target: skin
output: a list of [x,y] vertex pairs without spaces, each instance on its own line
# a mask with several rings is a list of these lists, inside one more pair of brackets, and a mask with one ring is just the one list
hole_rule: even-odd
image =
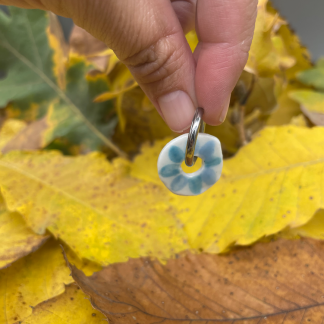
[[[257,9],[257,0],[120,0],[0,0],[0,4],[29,8],[36,8],[51,11],[59,15],[72,18],[75,23],[112,48],[120,60],[127,65],[138,83],[173,130],[180,132],[190,127],[195,107],[199,106],[204,108],[204,120],[207,124],[218,125],[225,119],[231,93],[246,63],[253,35]],[[161,98],[170,93],[177,93],[180,91],[190,96],[181,109],[175,103],[168,111],[163,108]],[[199,43],[193,55],[183,34],[195,28],[199,38]]]

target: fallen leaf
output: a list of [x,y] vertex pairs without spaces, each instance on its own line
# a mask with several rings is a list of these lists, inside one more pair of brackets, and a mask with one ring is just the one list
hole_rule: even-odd
[[70,51],[79,55],[85,56],[98,70],[103,72],[107,70],[108,64],[108,55],[97,55],[103,52],[108,49],[107,45],[94,37],[82,28],[76,25],[74,25],[69,39]]
[[45,117],[41,119],[36,121],[31,124],[24,127],[19,133],[14,136],[9,140],[6,140],[6,145],[1,149],[2,153],[6,153],[13,150],[36,150],[44,146],[42,139],[42,133],[46,131],[48,127]]
[[[176,216],[183,225],[191,248],[212,253],[224,252],[231,244],[248,245],[261,238],[278,232],[288,226],[294,228],[306,224],[313,216],[318,209],[324,207],[323,200],[321,175],[323,169],[324,153],[323,149],[324,141],[324,129],[319,127],[309,129],[304,127],[288,126],[266,128],[257,135],[252,142],[241,149],[235,157],[224,161],[222,176],[218,183],[202,195],[191,197],[183,197],[170,194],[173,198],[169,203],[177,209]],[[156,166],[158,155],[168,140],[158,142],[152,147],[145,147],[142,154],[136,157],[131,166],[131,175],[135,178],[160,184]]]
[[[38,304],[44,301],[59,295],[64,292],[66,284],[73,282],[72,278],[62,256],[62,252],[57,242],[53,240],[48,242],[37,251],[15,262],[7,268],[0,270],[0,303],[1,307],[0,318],[0,324],[12,323],[20,321],[32,314],[33,308]],[[71,255],[80,266],[85,266],[89,275],[100,269],[100,267],[86,264],[84,265],[72,255]]]
[[22,321],[20,321],[20,324],[67,324],[65,323],[74,324],[102,324],[106,322],[106,318],[103,314],[92,307],[90,302],[85,294],[80,289],[77,285],[73,284],[67,286],[64,293],[56,297],[42,303],[33,308],[32,314]]
[[300,115],[301,111],[300,104],[294,100],[290,96],[290,92],[295,91],[300,89],[300,87],[295,85],[287,85],[286,87],[282,87],[282,91],[278,97],[278,103],[276,108],[269,117],[266,123],[269,126],[278,126],[282,125],[289,124],[293,117]]
[[23,121],[15,119],[6,119],[2,126],[0,130],[0,151],[2,151],[5,146],[22,130],[26,127],[26,123]]
[[296,63],[291,67],[286,69],[284,73],[286,79],[290,80],[294,80],[296,77],[296,73],[310,68],[312,65],[310,54],[307,48],[301,44],[299,37],[291,30],[288,24],[284,24],[279,27],[281,28],[277,31],[277,35],[281,36],[282,39],[285,45],[285,49],[286,53],[294,58]]
[[51,48],[54,49],[53,62],[54,60],[54,67],[53,71],[58,83],[59,87],[64,90],[66,86],[65,73],[65,66],[68,60],[68,45],[66,42],[60,21],[58,20],[58,16],[51,12],[47,12],[49,19],[49,25],[47,28],[47,34],[49,43]]
[[[46,31],[50,29],[50,21],[47,13],[40,10],[27,10],[10,7],[10,17],[0,11],[0,68],[7,73],[6,77],[0,80],[1,95],[0,106],[5,106],[10,102],[14,109],[22,111],[29,110],[36,106],[38,118],[44,117],[49,111],[49,107],[56,108],[50,114],[53,119],[47,123],[57,126],[50,131],[52,135],[57,133],[83,143],[90,150],[97,149],[99,145],[106,145],[118,154],[124,155],[108,138],[116,124],[116,119],[105,118],[113,112],[113,107],[111,103],[101,104],[94,104],[93,100],[99,93],[110,90],[105,74],[97,75],[90,74],[91,66],[84,59],[72,55],[69,59],[69,63],[64,72],[64,86],[62,79],[62,50],[59,46],[59,41],[53,41],[54,34],[51,38]],[[65,119],[63,125],[69,127],[61,127],[62,118]]]
[[324,60],[322,59],[312,68],[306,70],[298,73],[297,77],[299,81],[306,85],[312,86],[319,90],[324,90],[324,66],[323,62]]
[[134,78],[127,67],[123,64],[119,64],[116,68],[114,72],[110,77],[110,81],[111,89],[108,91],[102,93],[94,99],[94,102],[102,102],[110,100],[116,98],[115,105],[115,109],[119,118],[119,124],[123,133],[125,131],[126,123],[126,119],[124,111],[123,101],[124,97],[124,94],[133,89],[139,86],[138,85]]
[[170,136],[175,136],[175,133],[173,133],[164,121],[155,108],[139,87],[127,92],[123,96],[122,114],[125,119],[125,125],[127,125],[123,131],[121,127],[116,128],[115,133],[112,138],[113,140],[120,148],[131,156],[139,153],[141,145],[146,142],[153,144],[156,139],[161,139]]
[[277,35],[275,35],[276,30],[286,22],[279,18],[278,14],[271,12],[267,9],[267,0],[260,0],[258,4],[258,12],[253,39],[249,53],[249,58],[244,70],[262,77],[270,77],[277,73],[280,73],[281,71],[292,67],[296,62],[295,58],[287,53],[285,42]]
[[324,210],[320,209],[309,222],[304,225],[303,226],[291,229],[287,229],[280,233],[280,236],[289,238],[291,237],[295,237],[299,236],[312,238],[322,240],[324,239]]
[[6,208],[2,197],[0,195],[0,269],[6,267],[18,259],[36,250],[48,239],[48,235],[38,235],[34,233],[31,229],[27,227],[21,215],[15,212],[13,213],[9,212]]
[[295,91],[291,91],[289,94],[290,98],[294,100],[300,104],[301,110],[311,121],[314,125],[323,126],[324,124],[324,93],[317,92],[310,90],[299,90]]
[[110,323],[139,323],[143,324],[164,323],[168,324],[181,322],[187,324],[196,322],[201,323],[215,322],[220,323],[256,324],[271,323],[275,324],[302,323],[321,323],[324,317],[324,308],[323,253],[324,243],[308,239],[290,241],[282,239],[271,243],[259,243],[250,248],[236,250],[225,256],[203,254],[197,255],[186,253],[164,265],[155,260],[144,259],[132,259],[125,263],[111,265],[88,278],[73,265],[69,264],[74,279],[85,293],[89,295],[93,306],[107,316]]
[[175,210],[169,203],[170,198],[166,189],[154,184],[131,178],[129,174],[130,162],[118,158],[112,164],[108,162],[103,154],[94,153],[86,156],[72,157],[63,156],[57,152],[44,152],[24,153],[15,151],[4,155],[0,163],[0,187],[9,210],[21,212],[28,226],[40,235],[48,229],[54,236],[63,240],[76,252],[79,257],[95,261],[104,265],[115,262],[125,261],[130,257],[153,255],[166,259],[178,252],[188,248],[182,225],[176,218]]
[[185,197],[172,194],[160,183],[156,167],[158,155],[168,140],[158,141],[151,147],[147,146],[133,163],[118,158],[111,164],[98,154],[76,157],[66,157],[54,152],[29,153],[11,152],[0,158],[0,187],[9,210],[21,212],[28,225],[39,235],[47,229],[65,242],[81,257],[103,264],[125,261],[130,257],[153,256],[166,260],[178,252],[189,248],[214,253],[222,252],[233,244],[248,245],[265,236],[274,234],[288,226],[294,228],[306,224],[319,208],[323,208],[322,183],[324,129],[319,127],[311,128],[291,126],[265,128],[252,142],[241,149],[235,157],[225,161],[221,180],[204,194],[193,197]]
[[304,127],[308,127],[308,122],[304,115],[302,114],[300,114],[296,116],[291,119],[290,124],[297,126]]
[[[50,144],[53,140],[64,136],[71,143],[83,146],[83,151],[93,150],[101,146],[103,142],[103,134],[112,134],[117,123],[117,119],[114,116],[113,107],[112,103],[102,103],[93,108],[93,98],[104,89],[108,88],[106,77],[102,74],[87,75],[91,68],[84,59],[75,56],[71,56],[67,70],[66,93],[70,99],[77,104],[80,109],[81,114],[87,118],[86,122],[69,108],[65,102],[55,100],[48,104],[46,116],[31,123],[4,148],[4,151],[9,151],[13,149],[33,149],[42,148]],[[93,128],[93,124],[97,127],[95,132],[89,132],[89,128]],[[97,130],[102,134],[98,137]],[[84,90],[79,92],[80,88]],[[116,147],[115,150],[120,151]]]
[[[237,128],[230,122],[230,117],[227,117],[224,122],[220,125],[215,127],[208,125],[206,125],[206,133],[210,134],[217,137],[221,142],[222,144],[222,149],[225,156],[232,156],[238,151],[239,147],[239,137]],[[230,116],[231,112],[229,111],[228,115]]]
[[[61,249],[57,241],[51,240],[46,243],[38,250],[15,262],[7,268],[0,270],[0,303],[2,311],[0,313],[0,324],[16,323],[26,318],[32,314],[34,307],[43,302],[61,294],[65,291],[65,286],[73,282],[72,278],[64,260]],[[73,263],[77,264],[78,268],[82,268],[87,275],[91,275],[96,271],[102,270],[100,266],[89,261],[82,261],[65,246],[68,257],[73,259]]]

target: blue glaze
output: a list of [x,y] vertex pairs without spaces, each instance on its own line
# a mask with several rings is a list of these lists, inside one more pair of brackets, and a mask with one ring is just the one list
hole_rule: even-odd
[[202,189],[202,177],[200,176],[196,176],[192,178],[189,178],[189,187],[192,193],[196,195],[200,194]]
[[202,173],[202,181],[206,183],[208,185],[213,185],[216,181],[216,174],[214,170],[210,168],[205,168]]
[[185,176],[181,175],[179,175],[172,181],[171,186],[171,190],[176,192],[182,189],[187,185],[188,181],[188,180]]
[[162,177],[169,177],[177,175],[180,173],[180,164],[171,164],[164,166],[159,172]]
[[199,154],[201,157],[205,162],[206,163],[210,162],[214,157],[215,146],[215,142],[211,141],[209,141],[200,148],[199,153]]
[[185,154],[180,148],[176,146],[172,146],[169,151],[169,157],[172,162],[176,163],[180,163],[184,160],[185,156]]
[[186,133],[176,138],[164,147],[158,159],[158,164],[159,176],[168,189],[177,194],[190,196],[201,194],[217,182],[222,169],[222,154],[219,141],[210,135],[204,134],[199,135],[195,149],[195,155],[201,158],[203,161],[201,168],[193,173],[188,174],[183,171],[181,165],[185,158],[185,150],[188,138]]
[[218,157],[217,157],[213,159],[210,160],[212,161],[206,162],[205,163],[206,167],[211,167],[219,165],[222,161],[222,159]]

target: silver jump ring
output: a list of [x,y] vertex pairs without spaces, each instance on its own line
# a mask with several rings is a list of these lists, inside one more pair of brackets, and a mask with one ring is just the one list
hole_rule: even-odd
[[195,149],[196,144],[198,136],[198,132],[203,133],[205,132],[205,122],[203,122],[202,118],[204,111],[204,109],[200,107],[199,106],[196,110],[190,129],[187,142],[185,158],[185,164],[190,167],[194,165],[197,159],[198,158],[194,155]]

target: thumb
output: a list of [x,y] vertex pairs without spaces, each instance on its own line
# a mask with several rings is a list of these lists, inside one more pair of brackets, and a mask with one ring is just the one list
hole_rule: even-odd
[[79,14],[75,19],[76,23],[80,25],[105,42],[109,47],[113,49],[120,60],[128,67],[138,83],[156,107],[166,122],[173,131],[180,132],[186,129],[190,126],[196,106],[194,79],[195,71],[195,62],[179,21],[169,0],[141,0],[137,1],[131,0],[113,1],[92,1],[91,11],[95,20],[88,14]]
[[49,10],[59,15],[72,18],[76,24],[83,28],[97,38],[105,42],[116,54],[119,59],[128,67],[138,83],[156,107],[172,130],[180,132],[188,128],[192,120],[196,105],[195,89],[194,85],[195,65],[194,59],[184,35],[182,28],[170,1],[166,0],[75,0],[64,1],[60,0],[0,0],[1,4],[14,5],[26,8],[36,8]]

